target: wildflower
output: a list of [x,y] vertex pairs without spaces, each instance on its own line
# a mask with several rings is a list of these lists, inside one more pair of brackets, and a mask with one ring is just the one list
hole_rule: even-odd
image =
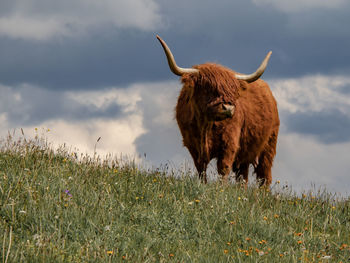
[[232,244],[229,242],[225,243],[229,246]]
[[238,197],[238,200],[241,200],[241,197]]
[[126,258],[125,254],[124,256],[123,254],[122,259],[125,260]]
[[278,214],[274,214],[274,218],[279,218],[279,215]]
[[72,197],[72,195],[67,188],[64,192],[70,197]]
[[157,179],[153,179],[154,184],[156,181],[157,183]]
[[337,208],[334,206],[332,206],[332,210],[335,210]]
[[174,254],[170,253],[169,256],[170,257],[174,257]]
[[107,253],[109,255],[113,255],[113,250],[108,250]]
[[268,219],[265,215],[263,218],[265,221],[268,220]]
[[230,225],[234,225],[236,223],[234,221],[230,221],[229,223]]
[[258,252],[259,256],[262,256],[266,253],[264,251],[260,251]]
[[283,257],[285,255],[281,253],[281,254],[278,255],[281,257]]
[[159,198],[163,198],[165,196],[163,194],[159,194],[158,196]]
[[189,202],[188,201],[188,205],[192,205],[193,203],[193,201]]
[[229,251],[226,249],[224,250],[224,254],[228,254]]
[[278,180],[277,179],[276,184],[280,184],[280,180]]
[[104,229],[106,230],[104,231],[110,231],[110,226],[108,225],[107,226],[106,225]]
[[294,233],[295,236],[302,236],[302,233],[300,232],[298,233]]
[[266,240],[263,240],[259,241],[259,244],[266,244],[268,242]]
[[19,213],[22,214],[26,214],[26,211],[22,210],[20,210]]
[[50,132],[50,129],[48,127],[47,132]]
[[134,198],[137,200],[140,198],[137,196]]
[[252,238],[246,237],[246,241],[250,241],[251,239]]
[[38,128],[35,128],[36,133],[38,130]]
[[303,196],[301,197],[306,198],[306,195],[304,194],[301,195]]
[[304,243],[300,240],[296,242],[299,244],[301,244]]
[[195,202],[198,203],[201,201],[197,199],[196,198]]
[[349,246],[346,244],[342,244],[339,249],[342,250],[347,248]]
[[68,207],[68,203],[65,203],[64,206],[67,207]]

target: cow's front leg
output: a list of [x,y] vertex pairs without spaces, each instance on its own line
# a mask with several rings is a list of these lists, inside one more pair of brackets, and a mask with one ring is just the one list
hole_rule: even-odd
[[195,164],[199,177],[202,182],[206,184],[207,182],[207,178],[206,171],[208,162],[204,161],[198,161],[196,162],[195,163]]
[[227,155],[217,159],[217,168],[218,172],[222,177],[222,182],[225,184],[227,184],[230,171],[231,171],[234,158],[235,157],[231,155]]

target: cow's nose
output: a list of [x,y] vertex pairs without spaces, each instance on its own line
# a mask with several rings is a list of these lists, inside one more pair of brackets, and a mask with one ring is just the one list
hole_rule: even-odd
[[223,109],[227,115],[231,117],[231,115],[232,117],[235,109],[235,106],[227,104],[222,104]]

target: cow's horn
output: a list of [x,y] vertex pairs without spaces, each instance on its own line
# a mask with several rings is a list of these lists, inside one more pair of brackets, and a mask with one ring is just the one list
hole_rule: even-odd
[[237,74],[236,73],[236,78],[240,80],[244,80],[248,82],[253,82],[258,79],[260,78],[260,77],[264,72],[267,66],[269,60],[272,53],[272,51],[268,52],[268,53],[258,69],[253,73],[249,75]]
[[157,35],[157,38],[160,42],[162,46],[167,57],[168,63],[170,68],[173,73],[179,76],[181,76],[186,73],[198,73],[199,71],[198,69],[190,68],[184,68],[178,67],[176,63],[173,55],[166,43]]

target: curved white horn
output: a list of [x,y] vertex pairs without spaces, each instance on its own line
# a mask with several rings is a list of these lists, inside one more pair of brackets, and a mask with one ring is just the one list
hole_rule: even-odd
[[199,71],[198,69],[190,68],[182,68],[178,66],[177,65],[175,61],[174,57],[172,53],[167,45],[164,40],[162,40],[157,34],[157,38],[160,42],[163,48],[167,58],[168,62],[170,68],[173,73],[179,76],[181,76],[186,73],[198,73]]
[[269,51],[265,58],[258,69],[253,73],[249,75],[240,74],[236,74],[235,77],[240,80],[244,80],[248,82],[253,82],[260,78],[260,77],[264,72],[267,66],[269,60],[272,53],[272,51]]

